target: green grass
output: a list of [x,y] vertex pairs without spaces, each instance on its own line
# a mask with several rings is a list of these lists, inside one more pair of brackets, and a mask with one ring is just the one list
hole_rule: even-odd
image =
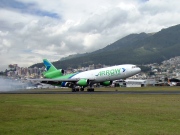
[[5,135],[7,134],[12,135],[33,135],[31,134],[40,135],[55,135],[53,134],[62,135],[67,135],[71,134],[76,135],[103,135],[101,134],[110,135],[120,135],[118,134],[127,135],[180,135],[180,95],[142,95],[100,94],[98,95],[94,94],[82,95],[74,94],[70,95],[62,94],[57,95],[55,94],[46,94],[48,95],[40,94],[41,95],[35,94],[0,94],[0,134]]

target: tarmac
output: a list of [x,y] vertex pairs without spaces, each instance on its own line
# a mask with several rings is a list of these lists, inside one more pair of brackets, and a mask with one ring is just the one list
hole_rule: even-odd
[[110,91],[112,90],[106,91],[108,90],[104,91],[96,91],[92,92],[82,91],[74,92],[62,90],[63,91],[59,90],[58,91],[56,90],[40,90],[37,89],[33,90],[24,90],[8,91],[0,91],[0,94],[139,94],[144,95],[142,94],[155,95],[180,95],[180,91],[170,91],[172,90],[165,91],[159,90],[161,91],[136,91],[138,90],[134,91]]

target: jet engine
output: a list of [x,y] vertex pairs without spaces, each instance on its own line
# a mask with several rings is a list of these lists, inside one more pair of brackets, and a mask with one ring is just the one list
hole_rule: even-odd
[[87,86],[89,84],[89,80],[87,79],[80,79],[77,83],[77,85],[82,86]]
[[106,82],[101,82],[100,85],[107,86],[111,85],[112,83],[112,81],[104,81]]
[[45,73],[44,76],[46,78],[55,78],[63,75],[64,74],[64,70],[62,69],[58,70],[57,70],[47,73]]

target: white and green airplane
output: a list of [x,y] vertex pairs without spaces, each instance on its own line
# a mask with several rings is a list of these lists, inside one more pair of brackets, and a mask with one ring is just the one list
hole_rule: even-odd
[[44,79],[32,79],[35,81],[39,81],[42,83],[49,84],[57,86],[65,87],[69,87],[72,88],[72,92],[78,91],[77,90],[76,86],[80,86],[80,90],[83,91],[85,87],[88,87],[87,91],[94,91],[93,84],[98,83],[100,83],[100,85],[108,86],[111,85],[113,80],[124,79],[125,79],[139,73],[141,70],[140,68],[135,65],[129,64],[113,66],[105,68],[98,69],[81,72],[74,73],[68,74],[64,74],[64,70],[62,69],[56,69],[53,64],[46,59],[43,59],[43,62],[46,68],[46,72],[43,73],[44,77]]

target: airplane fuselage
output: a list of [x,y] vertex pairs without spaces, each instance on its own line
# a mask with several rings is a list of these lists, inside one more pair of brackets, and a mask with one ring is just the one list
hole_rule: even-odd
[[71,79],[69,78],[73,79],[77,78],[78,79],[86,79],[88,78],[89,80],[93,80],[92,82],[96,83],[106,81],[108,81],[122,79],[127,78],[136,74],[140,72],[141,70],[140,68],[135,66],[136,65],[127,64],[125,65],[121,65],[115,66],[104,68],[92,70],[82,72],[73,74],[73,75],[68,78]]

